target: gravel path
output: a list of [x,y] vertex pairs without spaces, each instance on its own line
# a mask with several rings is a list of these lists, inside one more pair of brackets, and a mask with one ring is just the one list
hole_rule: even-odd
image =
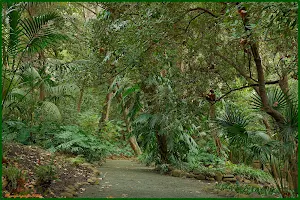
[[135,161],[127,160],[107,160],[99,170],[104,174],[106,174],[104,179],[100,183],[100,185],[90,185],[85,187],[85,191],[79,195],[79,197],[96,198],[218,198],[222,197],[203,190],[205,187],[212,183],[204,182],[193,179],[181,178],[163,175],[155,172],[153,168],[146,167],[143,165],[139,164]]

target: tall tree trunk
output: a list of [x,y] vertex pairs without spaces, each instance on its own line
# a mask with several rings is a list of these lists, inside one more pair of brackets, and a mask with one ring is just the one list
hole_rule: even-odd
[[267,118],[265,117],[264,116],[262,120],[266,128],[266,131],[269,136],[271,136],[271,127]]
[[158,147],[159,153],[161,157],[161,160],[162,164],[168,164],[169,162],[168,155],[167,138],[165,134],[161,135],[157,132],[156,131],[156,136],[158,143]]
[[[266,92],[265,84],[264,71],[262,64],[261,58],[259,53],[258,44],[254,39],[250,39],[249,43],[254,60],[256,68],[258,80],[258,85],[259,95],[260,95],[263,107],[263,110],[272,117],[273,117],[278,124],[282,124],[284,122],[284,118],[282,114],[272,108],[268,103],[268,98]],[[249,16],[245,8],[239,3],[237,3],[239,10],[240,11],[244,11],[242,12],[243,14],[242,19],[244,24],[244,28],[247,33],[249,38],[251,34],[251,27],[249,24]]]
[[[210,125],[210,129],[212,130],[212,134],[215,141],[215,143],[217,150],[218,155],[221,156],[221,151],[222,145],[219,137],[218,136],[217,132],[214,126]],[[215,111],[215,105],[214,103],[210,103],[210,107],[209,112],[210,120],[215,120],[216,116]]]
[[113,92],[109,92],[106,96],[105,104],[104,104],[101,117],[99,121],[99,126],[98,124],[99,129],[99,133],[103,128],[103,125],[104,127],[106,121],[108,121],[109,117],[109,113],[110,109],[111,101],[113,94]]
[[289,89],[288,81],[288,77],[289,76],[285,75],[279,80],[279,85],[282,91],[287,95],[288,95]]
[[[123,120],[124,120],[126,125],[126,129],[129,135],[132,131],[131,127],[131,124],[128,118],[128,108],[126,108],[122,100],[123,99],[122,94],[123,93],[120,93],[117,98],[122,107],[123,112]],[[135,136],[131,136],[128,141],[129,141],[131,147],[135,153],[136,156],[143,154],[136,140]],[[117,89],[119,89],[119,85],[117,82],[116,85]],[[123,137],[124,138],[125,138],[124,134]]]
[[77,107],[77,111],[80,112],[81,110],[81,106],[83,99],[84,88],[83,86],[80,90],[79,101],[78,99]]
[[40,93],[39,98],[40,101],[44,101],[45,99],[45,86],[43,82],[42,82],[39,89],[40,89]]

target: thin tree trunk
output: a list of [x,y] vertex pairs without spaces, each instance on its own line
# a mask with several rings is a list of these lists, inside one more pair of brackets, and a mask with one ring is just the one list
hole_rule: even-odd
[[279,85],[281,89],[284,93],[284,94],[288,95],[289,89],[288,80],[288,76],[286,75],[284,76],[279,81]]
[[80,112],[81,110],[82,101],[83,101],[84,88],[83,86],[80,90],[80,94],[77,106],[77,111]]
[[101,117],[99,121],[99,126],[98,124],[99,129],[99,133],[102,130],[104,125],[107,120],[108,122],[109,117],[109,113],[110,109],[111,101],[113,94],[113,92],[109,92],[106,96],[105,104],[104,104]]
[[169,163],[168,154],[167,139],[166,135],[160,135],[157,131],[156,133],[156,137],[158,142],[158,146],[160,157],[161,155],[161,160],[162,164],[167,164]]
[[[281,124],[284,122],[284,118],[282,114],[272,108],[268,103],[268,97],[267,97],[265,84],[264,71],[262,64],[261,58],[260,56],[257,42],[256,42],[252,38],[249,42],[249,43],[254,60],[256,68],[258,80],[258,85],[259,95],[260,95],[264,111],[274,118],[277,123]],[[243,16],[242,17],[243,22],[245,31],[249,33],[248,36],[252,35],[251,34],[251,27],[249,24],[249,16],[247,12],[246,11],[245,7],[244,7],[240,5],[242,4],[238,3],[237,4],[241,10],[245,11]]]
[[267,118],[265,117],[263,117],[263,120],[262,120],[266,128],[266,131],[269,136],[271,136],[271,127],[269,123]]
[[[214,138],[216,147],[217,148],[217,152],[220,157],[221,155],[221,151],[222,145],[219,137],[218,136],[216,129],[215,130],[213,126],[210,126],[211,131],[212,129],[212,134]],[[216,116],[215,111],[215,104],[211,103],[210,104],[210,108],[209,112],[210,120],[215,120]]]
[[[122,107],[123,113],[123,120],[124,120],[126,125],[126,129],[129,135],[132,131],[131,128],[131,124],[128,118],[128,107],[127,109],[122,101],[122,94],[121,92],[117,98]],[[134,152],[136,156],[138,156],[142,154],[142,152],[136,140],[135,136],[131,136],[128,141],[129,141],[130,145]],[[119,86],[117,82],[116,85],[119,90]],[[124,140],[125,139],[125,135],[123,135]]]

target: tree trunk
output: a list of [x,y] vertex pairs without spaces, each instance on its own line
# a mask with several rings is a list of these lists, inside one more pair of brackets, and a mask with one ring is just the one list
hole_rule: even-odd
[[[268,98],[266,92],[264,74],[264,70],[262,65],[261,58],[259,53],[258,44],[254,39],[250,39],[249,43],[254,60],[256,68],[258,80],[258,93],[261,98],[262,103],[263,107],[263,110],[272,117],[273,117],[278,124],[282,124],[284,122],[284,118],[282,114],[272,108],[268,103]],[[251,27],[249,24],[249,16],[245,8],[239,3],[237,3],[238,6],[240,10],[244,10],[245,12],[244,16],[242,18],[244,24],[244,28],[247,33],[249,38],[251,34]]]
[[[128,107],[127,109],[122,101],[122,94],[121,92],[117,98],[122,107],[123,113],[123,120],[125,121],[126,127],[128,134],[130,134],[132,130],[131,129],[131,124],[128,118]],[[136,156],[143,154],[136,140],[135,136],[131,136],[128,141],[129,141],[131,147],[135,153]],[[119,86],[118,83],[116,83],[116,86],[119,90]],[[123,135],[124,141],[125,139],[125,135]]]
[[81,106],[83,99],[84,88],[83,86],[80,90],[80,94],[79,99],[77,105],[77,111],[80,112],[81,110]]
[[45,99],[45,86],[43,82],[42,82],[40,86],[40,94],[39,99],[40,101],[44,101]]
[[286,75],[284,76],[279,81],[279,85],[281,89],[284,93],[284,94],[288,95],[289,90],[288,81],[288,76]]
[[262,120],[266,128],[267,135],[268,134],[271,138],[271,127],[269,123],[267,118],[265,117],[263,117],[263,120]]
[[109,117],[109,113],[110,109],[111,101],[113,94],[113,92],[109,92],[106,97],[105,103],[103,107],[101,118],[100,117],[98,128],[99,126],[99,133],[102,130],[104,125],[107,120],[108,122]]
[[[221,151],[222,145],[219,137],[218,136],[217,132],[214,128],[214,126],[210,125],[210,129],[212,130],[212,134],[214,138],[216,147],[217,148],[217,152],[220,157],[221,155]],[[210,103],[210,107],[209,112],[210,120],[215,120],[216,116],[215,111],[215,105],[214,103]]]
[[161,135],[157,132],[156,131],[156,136],[158,144],[158,148],[160,156],[161,156],[161,160],[162,164],[167,164],[169,163],[168,154],[167,139],[166,135]]

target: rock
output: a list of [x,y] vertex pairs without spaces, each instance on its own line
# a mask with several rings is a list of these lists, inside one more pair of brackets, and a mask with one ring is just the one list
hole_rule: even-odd
[[193,174],[198,175],[202,173],[203,172],[197,169],[195,169],[194,171],[193,169]]
[[77,194],[75,187],[74,189],[68,188],[66,188],[65,191],[67,193],[72,194],[72,196],[73,196]]
[[75,192],[76,188],[72,185],[69,185],[67,188],[71,189],[69,190],[74,190]]
[[95,179],[97,180],[93,183],[96,185],[99,185],[100,184],[100,180],[99,179]]
[[195,178],[195,175],[191,173],[187,173],[186,176],[188,178]]
[[2,188],[4,188],[8,185],[8,181],[6,179],[2,179]]
[[205,180],[206,177],[204,175],[200,174],[196,175],[195,174],[195,178],[199,180]]
[[247,184],[251,183],[251,181],[247,179],[244,179],[243,182]]
[[101,173],[99,170],[95,169],[93,169],[93,174],[94,172],[95,176],[99,176]]
[[82,167],[91,168],[93,166],[89,163],[82,163],[81,165]]
[[73,197],[73,194],[66,192],[64,192],[60,194],[62,197],[71,198]]
[[186,172],[184,172],[181,170],[176,169],[171,171],[171,176],[177,177],[181,177],[181,175],[185,173]]
[[257,194],[259,193],[253,192],[249,195],[251,198],[262,198],[261,195]]
[[223,176],[222,173],[218,172],[216,172],[214,179],[219,182],[222,181]]
[[230,174],[227,174],[222,177],[224,178],[234,178],[234,175]]
[[212,177],[206,177],[205,176],[206,180],[210,181],[214,181],[216,180]]
[[236,178],[235,177],[231,178],[224,178],[224,176],[222,180],[226,182],[236,182]]
[[243,194],[237,194],[233,197],[236,198],[249,198],[249,195]]
[[88,182],[83,182],[79,183],[81,187],[83,185],[88,185],[90,183]]
[[262,187],[258,184],[254,183],[250,183],[249,186],[256,188],[260,188]]
[[97,177],[94,177],[90,178],[86,181],[91,184],[96,184],[98,182],[99,185],[99,179],[95,178]]

